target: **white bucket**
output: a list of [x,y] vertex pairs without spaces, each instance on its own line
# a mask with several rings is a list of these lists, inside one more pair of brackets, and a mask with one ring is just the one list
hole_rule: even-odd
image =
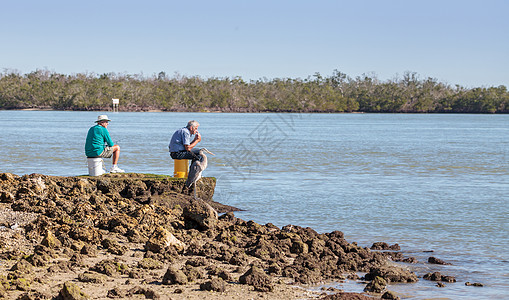
[[104,169],[104,165],[103,160],[102,158],[87,158],[89,176],[99,176],[105,174],[106,172]]

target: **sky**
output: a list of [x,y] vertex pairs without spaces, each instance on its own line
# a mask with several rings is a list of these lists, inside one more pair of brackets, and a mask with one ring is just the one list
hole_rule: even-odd
[[49,0],[0,0],[0,69],[3,73],[14,71],[24,74],[41,69],[63,74],[90,73],[95,74],[116,73],[152,76],[164,71],[170,77],[177,75],[228,78],[240,76],[246,81],[262,79],[287,78],[307,78],[317,73],[327,77],[337,70],[353,78],[367,74],[384,81],[401,78],[405,72],[415,72],[421,80],[430,77],[451,85],[460,85],[467,88],[509,85],[509,1],[505,0],[400,0],[339,0],[335,1],[313,0],[201,1],[146,0],[142,1],[118,0],[57,1]]

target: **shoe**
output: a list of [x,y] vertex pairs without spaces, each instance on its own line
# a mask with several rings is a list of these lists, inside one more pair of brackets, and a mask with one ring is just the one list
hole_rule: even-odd
[[121,169],[117,166],[112,166],[110,170],[110,173],[124,173],[125,171]]

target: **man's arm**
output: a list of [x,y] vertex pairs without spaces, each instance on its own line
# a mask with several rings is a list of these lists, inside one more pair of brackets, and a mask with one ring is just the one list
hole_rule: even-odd
[[188,145],[184,145],[184,146],[186,150],[187,151],[191,151],[197,144],[197,143],[201,141],[201,137],[200,133],[197,133],[195,136],[194,140]]
[[114,143],[111,138],[107,129],[105,127],[103,130],[104,141],[105,139],[106,144],[110,147],[114,146]]

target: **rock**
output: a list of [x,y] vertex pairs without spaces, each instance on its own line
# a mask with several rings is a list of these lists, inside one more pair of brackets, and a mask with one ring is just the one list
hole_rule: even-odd
[[136,287],[129,290],[129,294],[133,295],[136,294],[140,294],[144,295],[146,299],[160,299],[160,296],[153,290],[149,288],[137,287]]
[[224,292],[226,289],[226,285],[224,281],[222,279],[218,278],[213,278],[213,279],[204,283],[200,284],[200,290],[212,291],[219,292]]
[[466,281],[465,286],[470,286],[481,287],[485,286],[481,283],[473,283],[467,282]]
[[88,295],[87,295],[82,292],[81,291],[79,287],[72,283],[68,281],[69,282],[65,282],[58,296],[58,300],[76,300],[89,299]]
[[366,280],[372,280],[378,276],[383,278],[389,282],[387,283],[396,282],[405,282],[409,283],[413,282],[417,282],[418,280],[417,276],[413,273],[400,267],[396,266],[383,266],[379,267],[371,268],[369,273],[366,274],[365,277]]
[[17,175],[16,175],[9,173],[1,173],[0,176],[0,180],[5,181],[13,181],[18,178],[20,177]]
[[104,239],[101,243],[102,246],[109,252],[116,255],[122,255],[128,251],[128,248],[125,246],[118,244],[119,243],[115,241],[110,239]]
[[437,281],[452,282],[456,282],[456,279],[452,276],[447,276],[443,275],[439,272],[434,272],[432,273],[428,273],[423,276],[424,279],[432,281]]
[[269,292],[273,291],[273,287],[271,278],[261,269],[253,265],[247,272],[240,276],[239,281],[242,284],[246,284],[250,285],[254,287],[256,291]]
[[42,292],[36,291],[30,291],[19,296],[16,300],[36,300],[51,299],[53,298],[49,295]]
[[74,239],[83,241],[87,243],[95,244],[99,243],[102,239],[102,236],[98,229],[94,228],[90,226],[81,226],[77,227],[74,227],[71,231],[69,235]]
[[167,247],[171,247],[175,248],[178,252],[182,252],[185,249],[186,245],[175,237],[172,233],[165,229],[161,226],[158,226],[144,246],[147,251],[151,251],[155,253],[164,253]]
[[370,248],[372,250],[389,250],[389,245],[387,243],[383,242],[374,242]]
[[87,244],[86,244],[81,248],[80,252],[81,254],[86,255],[92,257],[96,257],[98,252],[97,247],[98,246]]
[[268,268],[268,272],[269,274],[280,275],[282,271],[282,269],[280,265],[276,263],[271,263]]
[[387,285],[387,281],[381,277],[380,276],[376,276],[373,280],[368,283],[364,289],[365,292],[380,293],[381,293],[385,290]]
[[324,300],[375,300],[380,298],[374,298],[370,296],[358,293],[345,292],[342,292],[331,295],[328,295],[322,298],[319,299]]
[[206,258],[202,257],[196,257],[198,258],[193,258],[186,261],[186,265],[189,265],[194,267],[207,266],[209,265],[209,263]]
[[183,285],[187,284],[188,280],[187,277],[182,270],[177,269],[173,267],[169,267],[166,272],[163,278],[162,283],[166,285],[171,285],[176,284]]
[[12,286],[16,288],[15,289],[22,291],[29,291],[30,289],[30,281],[25,278],[16,278],[16,279],[12,281]]
[[104,283],[107,279],[107,277],[105,275],[93,272],[85,272],[83,273],[78,275],[78,279],[80,282],[93,283]]
[[290,251],[292,253],[300,254],[304,254],[308,253],[308,245],[301,240],[297,240],[299,239],[292,241],[292,245]]
[[0,202],[7,203],[13,203],[15,200],[15,198],[13,194],[9,192],[3,191],[0,194]]
[[95,265],[89,270],[93,271],[110,276],[117,276],[120,274],[128,274],[129,272],[129,268],[124,264],[110,260],[102,260]]
[[217,223],[218,219],[218,215],[215,209],[205,202],[201,200],[194,199],[190,201],[189,205],[185,207],[182,214],[185,220],[188,222],[196,224],[198,228],[202,230],[206,230],[214,227]]
[[155,260],[151,258],[143,258],[142,260],[138,262],[138,267],[144,269],[152,270],[157,269],[161,269],[163,268],[163,264],[159,261]]
[[440,259],[433,257],[429,257],[428,259],[428,263],[434,264],[447,265],[451,265],[450,263],[446,263],[446,262]]
[[204,274],[201,270],[200,268],[189,266],[191,265],[186,265],[183,271],[187,277],[188,281],[191,282],[196,281],[194,280],[205,278]]
[[127,294],[127,292],[123,291],[118,288],[116,288],[109,290],[107,293],[107,297],[110,298],[126,298]]
[[9,270],[13,271],[17,271],[20,273],[25,274],[29,274],[31,273],[33,269],[33,265],[24,259],[23,259],[19,261]]
[[394,292],[390,291],[386,291],[382,296],[381,298],[383,299],[398,300],[401,298],[397,296]]

